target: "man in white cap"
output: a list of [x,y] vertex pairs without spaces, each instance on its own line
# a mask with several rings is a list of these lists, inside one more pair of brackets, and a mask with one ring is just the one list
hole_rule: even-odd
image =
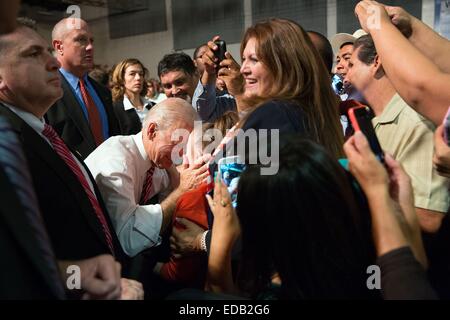
[[351,34],[343,33],[339,33],[332,37],[331,41],[331,45],[336,58],[336,64],[333,70],[334,74],[339,75],[342,80],[344,88],[343,92],[339,93],[340,99],[342,100],[339,106],[341,124],[343,128],[345,138],[347,138],[353,134],[353,129],[348,119],[348,109],[362,104],[367,106],[367,103],[363,97],[349,82],[345,82],[344,80],[347,74],[349,68],[348,64],[353,52],[353,46],[355,41],[360,37],[366,34],[365,30],[360,29]]
[[[348,63],[353,52],[353,45],[356,40],[360,37],[366,34],[365,30],[359,29],[353,33],[353,35],[345,33],[339,33],[332,37],[331,42],[334,54],[336,55],[336,65],[334,69],[334,73],[340,75],[344,79],[348,71]],[[364,101],[361,95],[348,83],[344,83],[346,88],[346,92],[345,95],[341,95],[341,99],[344,100],[354,99],[358,101],[363,102]]]

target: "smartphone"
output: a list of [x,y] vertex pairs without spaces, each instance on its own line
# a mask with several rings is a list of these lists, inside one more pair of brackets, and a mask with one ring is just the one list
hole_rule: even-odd
[[380,162],[384,163],[384,153],[381,147],[372,124],[371,120],[373,116],[371,111],[369,107],[365,106],[350,108],[348,112],[349,118],[356,132],[359,130],[364,134],[368,140],[370,146],[375,155]]
[[339,74],[334,74],[332,78],[332,86],[333,90],[337,95],[341,95],[345,93],[345,90],[343,81],[342,76],[338,75]]
[[218,173],[217,173],[227,187],[231,197],[233,207],[236,208],[237,204],[237,189],[239,180],[241,173],[245,170],[246,166],[241,160],[239,156],[232,156],[228,157],[225,157],[219,160],[218,165]]
[[225,59],[225,53],[227,50],[226,46],[226,42],[222,40],[218,40],[214,42],[217,46],[219,48],[215,51],[214,52],[215,57],[218,59],[217,64],[216,71],[218,74],[220,67],[219,63]]

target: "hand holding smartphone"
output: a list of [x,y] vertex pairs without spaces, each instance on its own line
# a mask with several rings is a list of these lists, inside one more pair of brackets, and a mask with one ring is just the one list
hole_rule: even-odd
[[348,112],[349,117],[355,131],[361,131],[366,137],[373,152],[379,161],[384,164],[384,153],[379,142],[374,129],[371,121],[372,117],[371,111],[369,107],[365,106],[350,108]]
[[218,165],[218,174],[220,178],[226,185],[231,197],[232,201],[232,206],[236,209],[237,203],[237,192],[238,182],[241,174],[246,168],[245,164],[240,160],[239,156],[229,156],[231,157],[226,157],[219,160]]
[[225,53],[227,50],[225,41],[221,40],[216,40],[214,43],[216,44],[218,48],[217,49],[214,53],[215,57],[218,59],[217,63],[216,72],[217,74],[220,68],[220,62],[224,60],[226,57],[225,58]]

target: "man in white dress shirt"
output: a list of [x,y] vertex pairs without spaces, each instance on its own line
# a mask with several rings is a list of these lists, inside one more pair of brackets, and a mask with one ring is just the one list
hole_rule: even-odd
[[[198,117],[195,111],[187,102],[179,98],[169,98],[154,106],[148,113],[143,123],[142,132],[131,136],[119,136],[111,137],[97,148],[85,161],[97,183],[112,219],[116,232],[124,250],[130,256],[134,256],[145,249],[157,246],[161,243],[161,236],[171,223],[173,214],[178,198],[185,192],[191,189],[208,176],[207,166],[200,163],[191,166],[183,165],[180,174],[174,166],[172,152],[180,141],[172,136],[175,130],[180,129],[187,135],[191,132]],[[159,195],[160,204],[148,204],[148,200]]]

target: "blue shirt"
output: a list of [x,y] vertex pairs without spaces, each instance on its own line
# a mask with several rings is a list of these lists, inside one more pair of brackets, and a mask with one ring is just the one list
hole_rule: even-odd
[[203,86],[200,80],[193,95],[192,104],[198,113],[203,122],[213,122],[221,116],[227,111],[237,111],[237,108],[235,98],[229,94],[217,96],[215,86],[210,84]]
[[[93,99],[99,113],[102,126],[102,132],[105,140],[109,138],[109,129],[108,120],[105,108],[101,100],[97,94],[91,83],[90,83],[86,74],[83,78],[87,89],[92,98]],[[76,76],[62,68],[58,69],[68,82],[77,99],[82,108],[83,113],[87,121],[89,122],[88,111],[82,97],[79,82],[80,79]]]

